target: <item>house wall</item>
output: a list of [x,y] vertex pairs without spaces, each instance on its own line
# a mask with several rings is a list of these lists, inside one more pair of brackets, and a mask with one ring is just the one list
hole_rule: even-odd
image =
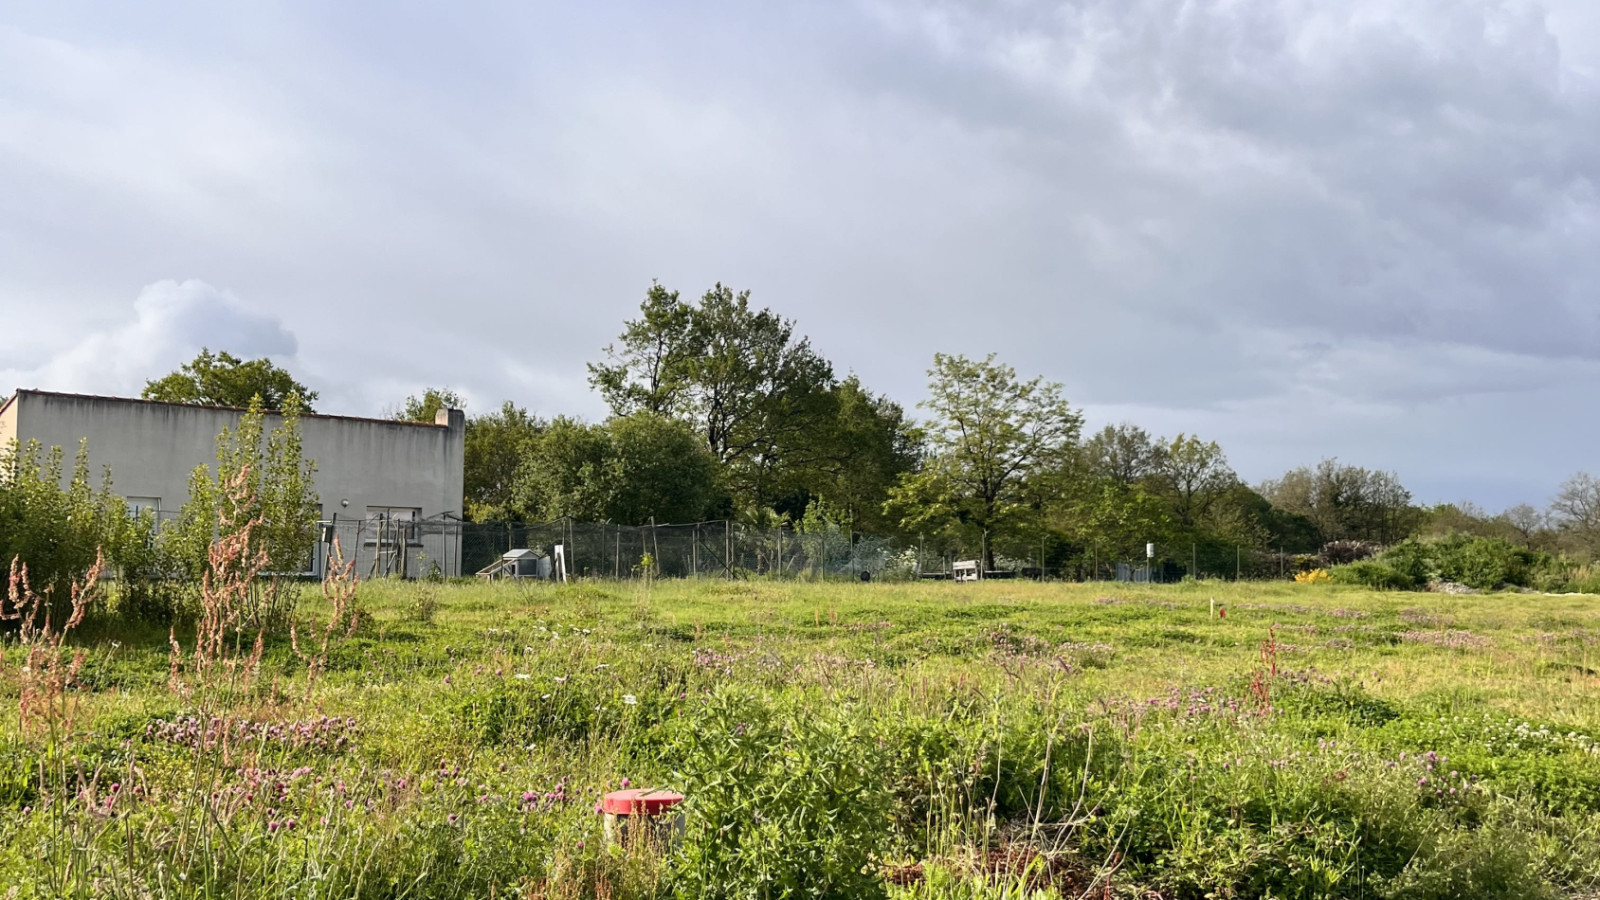
[[17,411],[18,407],[13,398],[0,402],[0,454],[4,453],[6,448],[17,436]]
[[[11,405],[19,411],[17,438],[72,450],[85,438],[96,482],[103,467],[110,466],[114,491],[123,497],[158,498],[163,515],[177,510],[187,498],[189,476],[198,465],[215,466],[216,438],[223,427],[236,428],[240,411],[151,402],[22,391]],[[464,414],[455,409],[440,417],[446,424],[425,425],[307,414],[301,418],[304,457],[316,462],[314,482],[326,520],[337,513],[340,523],[363,520],[369,507],[415,508],[424,518],[445,513],[462,514]],[[455,575],[459,564],[459,537],[433,536],[437,547],[412,548]],[[268,415],[263,426],[269,430],[282,422],[280,417]],[[358,556],[358,572],[366,576],[364,561]]]

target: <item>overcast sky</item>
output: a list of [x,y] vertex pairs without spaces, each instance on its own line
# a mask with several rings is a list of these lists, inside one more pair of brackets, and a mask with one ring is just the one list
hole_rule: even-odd
[[720,279],[794,319],[839,369],[912,407],[934,351],[987,354],[1064,384],[1093,426],[1124,420],[1218,440],[1250,482],[1326,457],[1396,471],[1421,501],[1544,502],[1566,475],[1600,468],[1600,12],[1595,0],[980,0],[768,3],[49,3],[0,2],[0,385],[131,395],[205,346],[280,361],[322,394],[322,411],[374,415],[428,384],[456,387],[479,412],[510,398],[540,413],[604,414],[583,370],[636,308],[652,278],[693,297]]

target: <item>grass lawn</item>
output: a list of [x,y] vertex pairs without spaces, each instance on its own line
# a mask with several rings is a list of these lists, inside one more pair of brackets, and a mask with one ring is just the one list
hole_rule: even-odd
[[[1598,890],[1600,870],[1600,596],[1513,594],[1450,596],[1287,584],[824,583],[595,581],[570,585],[362,584],[358,630],[316,650],[327,609],[312,587],[300,604],[300,652],[276,637],[250,662],[252,633],[203,674],[189,660],[174,676],[167,630],[93,617],[67,641],[86,650],[73,687],[20,721],[18,703],[31,688],[13,630],[0,673],[0,898],[647,897],[1582,897]],[[595,800],[624,785],[681,789],[688,798],[682,838],[606,844]],[[193,625],[176,629],[186,660],[193,651]]]

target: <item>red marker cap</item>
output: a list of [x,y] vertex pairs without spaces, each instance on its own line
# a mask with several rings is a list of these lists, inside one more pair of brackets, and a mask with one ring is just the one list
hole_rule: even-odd
[[656,815],[684,801],[683,794],[659,789],[642,789],[636,788],[610,792],[605,795],[602,802],[602,812],[618,815]]

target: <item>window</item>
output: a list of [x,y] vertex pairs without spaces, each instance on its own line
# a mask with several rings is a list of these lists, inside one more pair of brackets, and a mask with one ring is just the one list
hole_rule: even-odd
[[130,516],[138,517],[146,510],[148,510],[159,519],[161,509],[161,497],[140,497],[130,496],[125,498],[126,505]]
[[368,546],[378,545],[393,546],[403,540],[407,545],[420,545],[417,523],[421,518],[420,508],[405,507],[367,506],[364,529],[364,543]]

